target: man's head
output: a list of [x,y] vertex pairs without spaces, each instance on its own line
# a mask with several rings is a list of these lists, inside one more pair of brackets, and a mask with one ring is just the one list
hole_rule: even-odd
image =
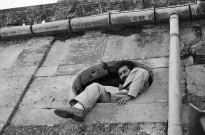
[[123,61],[120,65],[118,69],[118,74],[122,82],[124,83],[126,79],[130,73],[131,71],[134,67],[134,66],[131,62],[125,61]]

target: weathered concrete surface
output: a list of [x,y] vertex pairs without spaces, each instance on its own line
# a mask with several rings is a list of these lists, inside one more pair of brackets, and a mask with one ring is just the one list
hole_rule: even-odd
[[192,94],[197,96],[204,97],[205,95],[205,80],[204,82],[205,74],[205,69],[204,65],[193,65],[195,66],[190,66],[186,67],[186,76],[187,86],[188,92]]
[[34,66],[39,64],[42,59],[43,56],[47,49],[50,47],[53,40],[53,37],[36,37],[31,39],[30,39],[24,48],[23,52],[21,53],[13,66],[13,68],[21,68],[29,66]]
[[136,100],[137,103],[155,103],[164,102],[168,102],[168,75],[169,69],[165,68],[158,68],[153,70],[154,76],[154,80],[152,84],[148,89],[148,90],[143,93],[140,95],[139,96]]
[[56,75],[71,75],[78,74],[86,69],[95,65],[100,64],[98,63],[94,63],[90,64],[82,64],[68,65],[63,65],[59,66],[58,71],[57,69]]
[[31,78],[37,68],[38,65],[46,51],[49,47],[53,38],[49,37],[43,37],[39,38],[34,38],[30,39],[13,41],[5,42],[0,42],[1,51],[0,52],[0,63],[1,67],[0,72],[0,86],[1,84],[0,93],[0,123],[2,126],[4,125],[11,114],[13,109],[15,108],[20,98]]
[[143,29],[139,32],[134,33],[127,36],[123,36],[111,35],[108,36],[108,41],[103,58],[103,61],[121,60],[124,59],[143,59],[148,58],[161,57],[168,56],[169,52],[169,35],[168,26],[164,25],[160,25],[162,26],[151,27],[150,29]]
[[[202,42],[203,42],[203,45],[205,44],[205,26],[204,25],[202,25],[201,30],[202,31]],[[201,21],[201,24],[204,24],[205,23],[205,20],[203,20]],[[204,55],[205,55],[205,52]],[[203,46],[203,47],[205,47]],[[203,50],[204,50],[204,49]],[[204,52],[204,51],[203,51]]]
[[181,47],[188,46],[196,45],[198,43],[202,40],[202,36],[201,25],[199,22],[195,21],[193,23],[189,21],[185,22],[184,22],[180,24],[180,43]]
[[[12,123],[16,125],[41,125],[56,124],[64,120],[54,115],[53,110],[41,109],[47,107],[51,108],[62,107],[69,107],[68,101],[75,96],[71,90],[72,86],[72,82],[73,82],[76,75],[69,75],[65,76],[41,77],[36,78],[30,87],[25,96],[20,106],[20,107],[13,120]],[[101,122],[99,121],[109,122],[113,123],[118,122],[129,122],[129,120],[134,120],[131,122],[167,122],[163,121],[166,117],[167,114],[165,106],[167,106],[167,88],[168,90],[167,81],[167,75],[168,69],[164,68],[160,68],[154,70],[155,79],[151,87],[144,93],[140,95],[137,99],[132,101],[125,107],[119,107],[115,104],[111,103],[112,104],[107,104],[97,105],[96,109],[90,113],[85,123]],[[159,109],[158,113],[163,113],[159,115],[153,115],[152,111],[156,112]],[[99,108],[103,109],[101,113],[97,113],[94,111],[99,110]],[[124,117],[125,114],[131,117],[129,119]],[[130,108],[136,108],[136,111],[131,111]],[[141,116],[135,118],[132,116]],[[137,113],[139,115],[134,115]],[[114,119],[109,119],[112,117]]]
[[0,124],[5,124],[14,107],[19,99],[27,84],[31,76],[32,75],[29,75],[25,76],[18,76],[4,77],[0,77],[0,86],[1,84],[0,91]]
[[53,46],[44,63],[43,66],[55,66],[65,64],[84,64],[101,62],[101,59],[103,55],[104,49],[107,39],[105,35],[98,32],[89,32],[83,36],[78,37],[67,40],[65,42],[61,41],[56,41]]
[[38,67],[36,66],[28,66],[30,67],[21,68],[13,69],[13,68],[5,70],[0,70],[0,76],[9,76],[24,75],[32,75],[36,69]]
[[45,67],[40,67],[36,75],[37,76],[52,76],[56,74],[58,67],[59,66],[49,66]]
[[[20,44],[12,44],[14,45],[6,46],[0,53],[0,69],[10,69],[15,62],[21,52],[23,51],[24,45]],[[3,46],[1,43],[0,46]]]
[[126,105],[122,107],[115,105],[117,104],[108,103],[110,104],[106,104],[100,103],[102,104],[97,104],[91,111],[88,115],[85,120],[85,123],[121,123],[148,122],[167,122],[168,110],[168,104],[166,103],[162,103],[138,104],[136,101],[133,105],[133,103],[129,103]]
[[148,67],[153,69],[158,68],[168,68],[169,64],[169,60],[168,57],[159,57],[161,58],[156,58],[144,59],[136,60],[136,61],[145,65],[148,66]]
[[58,125],[50,126],[42,126],[44,125],[38,126],[16,126],[12,125],[8,127],[3,135],[14,135],[12,134],[19,135],[38,134],[49,135],[53,135],[57,134],[64,135],[166,135],[166,130],[167,128],[166,123],[111,123],[113,124],[104,123],[90,124],[78,123],[71,121],[65,121],[67,122]]
[[49,110],[50,109],[42,109],[47,107],[51,108],[64,107],[68,107],[70,106],[68,102],[74,95],[72,91],[71,92],[72,83],[74,79],[76,76],[56,76],[52,77],[39,77],[35,79],[27,92],[24,97],[17,112],[12,121],[13,124],[18,125],[41,125],[48,124],[46,125],[59,123],[62,119],[53,114],[53,109]]

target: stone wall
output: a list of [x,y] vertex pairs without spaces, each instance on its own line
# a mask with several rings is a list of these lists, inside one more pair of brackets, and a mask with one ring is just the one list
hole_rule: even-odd
[[111,11],[120,11],[140,9],[155,7],[166,6],[181,4],[185,4],[189,2],[195,2],[195,0],[179,0],[181,1],[175,0],[107,0],[101,0],[97,1],[91,0],[71,0],[73,1],[68,0],[70,1],[65,1],[57,3],[51,4],[42,5],[34,6],[19,8],[0,10],[0,29],[1,27],[10,26],[16,26],[21,25],[24,23],[27,25],[33,24],[40,23],[44,20],[47,22],[55,21],[56,20],[61,20],[76,17],[88,16],[93,15],[100,14]]
[[[164,24],[139,26],[131,27],[125,27],[118,29],[85,32],[65,35],[47,36],[43,36],[5,41],[0,41],[0,103],[0,130],[4,127],[2,134],[7,135],[15,134],[19,135],[36,134],[43,134],[82,135],[86,134],[101,135],[124,135],[167,135],[168,103],[168,88],[169,56],[169,24]],[[84,123],[77,123],[69,119],[63,119],[57,116],[53,113],[53,109],[57,107],[70,107],[69,100],[75,96],[72,90],[72,83],[79,73],[88,68],[99,63],[120,60],[130,60],[139,62],[148,66],[152,69],[154,75],[154,79],[153,83],[147,91],[142,94],[135,100],[128,102],[125,106],[120,107],[115,104],[102,104],[98,103],[88,114]],[[183,130],[185,135],[187,133],[188,113],[188,103],[192,103],[198,107],[204,110],[205,108],[204,102],[205,98],[204,87],[205,67],[204,69],[205,59],[205,26],[204,28],[205,20],[193,21],[180,22],[181,71],[182,75],[181,82],[181,87],[183,98]],[[43,12],[46,6],[56,8],[53,12],[56,16],[52,20],[64,19],[57,14],[57,10],[60,11],[65,9],[57,9],[53,3],[48,5],[20,8],[19,13],[24,11],[33,13],[36,9],[40,9],[38,14]],[[10,20],[17,9],[1,10],[0,12],[4,14],[10,15]],[[78,10],[74,10],[73,15],[80,16]],[[156,1],[151,1],[146,5],[153,6]],[[63,13],[64,17],[71,14]],[[163,5],[164,1],[157,2]],[[185,3],[188,1],[177,1]],[[63,6],[64,3],[57,4]],[[52,18],[52,14],[47,18]],[[8,13],[12,10],[12,14]]]

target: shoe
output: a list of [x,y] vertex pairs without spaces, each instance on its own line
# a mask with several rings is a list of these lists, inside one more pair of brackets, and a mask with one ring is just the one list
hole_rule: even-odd
[[83,122],[85,117],[85,111],[74,107],[70,107],[72,108],[59,108],[55,110],[54,109],[54,113],[60,117],[65,118],[71,118],[75,121],[79,122]]

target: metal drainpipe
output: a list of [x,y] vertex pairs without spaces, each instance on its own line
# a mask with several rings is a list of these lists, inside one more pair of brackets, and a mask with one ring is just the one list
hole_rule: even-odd
[[179,39],[179,18],[178,14],[174,13],[175,14],[171,14],[170,19],[170,47],[169,66],[169,107],[168,126],[168,135],[182,135],[182,100],[180,87],[182,86],[180,85],[181,79],[181,73],[180,58]]

